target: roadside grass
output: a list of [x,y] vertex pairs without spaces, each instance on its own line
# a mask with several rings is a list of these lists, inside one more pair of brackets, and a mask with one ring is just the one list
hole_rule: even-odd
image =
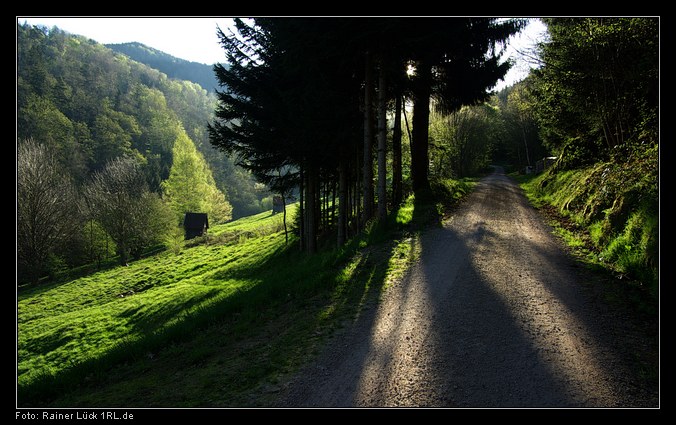
[[613,314],[638,317],[645,326],[646,342],[633,353],[635,367],[644,383],[651,386],[659,385],[659,273],[658,254],[659,215],[655,205],[657,198],[650,175],[649,166],[632,166],[613,164],[597,164],[586,169],[526,176],[515,174],[510,175],[520,183],[532,205],[544,214],[554,231],[567,245],[574,256],[591,271],[589,284],[594,293],[613,306]]
[[[577,170],[569,170],[553,173],[547,172],[537,175],[511,174],[520,184],[531,204],[545,214],[557,235],[562,238],[573,254],[589,268],[613,275],[614,281],[621,280],[626,282],[623,296],[631,298],[636,308],[651,314],[656,312],[659,289],[658,248],[659,222],[657,212],[653,205],[656,200],[646,193],[639,197],[635,194],[642,191],[638,183],[614,170],[614,166],[604,163]],[[609,296],[621,296],[617,293]]]
[[[295,237],[286,245],[279,214],[264,213],[212,228],[208,237],[190,243],[178,254],[168,251],[130,264],[62,283],[27,289],[18,294],[18,406],[27,407],[179,407],[266,406],[273,402],[284,378],[316,353],[326,337],[343,324],[377,301],[386,286],[401,276],[418,255],[418,234],[440,208],[438,202],[417,203],[410,197],[402,207],[391,213],[385,223],[376,223],[342,248],[326,249],[312,256],[298,251]],[[463,194],[469,192],[469,185],[459,185]],[[289,206],[289,223],[294,206]]]

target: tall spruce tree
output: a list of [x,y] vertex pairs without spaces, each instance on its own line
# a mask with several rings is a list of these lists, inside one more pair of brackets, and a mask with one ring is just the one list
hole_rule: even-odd
[[428,171],[429,163],[429,116],[431,99],[435,97],[437,106],[446,113],[452,112],[464,105],[474,104],[488,98],[488,89],[495,85],[499,79],[503,78],[510,66],[509,62],[500,62],[499,45],[506,43],[508,39],[522,28],[525,22],[521,20],[500,20],[496,18],[427,18],[410,20],[409,28],[413,36],[403,41],[403,51],[415,67],[411,87],[413,102],[413,131],[411,143],[411,163],[412,185],[415,192],[421,192],[429,187]]
[[[220,103],[216,113],[217,120],[208,127],[213,145],[237,157],[239,164],[248,169],[261,181],[280,188],[290,185],[302,187],[301,238],[303,246],[309,251],[315,251],[322,224],[320,219],[322,179],[336,180],[339,158],[351,156],[353,149],[344,146],[354,140],[359,128],[355,123],[359,116],[359,85],[352,75],[352,54],[337,54],[346,48],[339,43],[348,32],[341,20],[323,19],[257,19],[254,25],[236,19],[237,35],[219,32],[230,66],[215,65],[215,72],[224,90],[216,92]],[[281,179],[279,171],[283,167],[297,171],[284,173]],[[311,56],[307,52],[320,52]]]
[[[215,71],[221,87],[215,121],[209,125],[210,138],[213,145],[237,157],[239,164],[251,170],[260,181],[276,184],[281,166],[298,171],[284,174],[285,184],[298,186],[301,192],[300,245],[309,251],[315,251],[320,235],[335,228],[339,245],[373,216],[373,162],[375,123],[373,98],[378,97],[381,118],[390,98],[409,90],[414,100],[414,133],[411,152],[414,189],[427,188],[429,105],[433,95],[441,107],[451,112],[463,104],[484,100],[487,89],[503,76],[510,64],[500,64],[495,44],[504,41],[519,28],[519,22],[512,20],[500,22],[494,19],[428,19],[412,20],[400,18],[361,19],[353,18],[304,18],[236,20],[236,31],[230,34],[219,33],[229,66],[215,65]],[[385,169],[385,119],[380,118],[379,209],[381,217],[386,213]],[[409,87],[403,76],[409,63],[415,63],[417,72]],[[334,222],[336,204],[327,201],[338,189],[338,219]],[[401,170],[401,159],[397,158],[397,175]],[[382,84],[377,92],[374,87],[376,80]],[[373,63],[378,63],[377,75]]]

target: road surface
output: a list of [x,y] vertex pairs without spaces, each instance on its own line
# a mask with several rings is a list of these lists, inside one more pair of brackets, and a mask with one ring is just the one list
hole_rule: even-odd
[[378,304],[362,313],[359,319],[333,337],[320,354],[287,383],[279,398],[278,405],[292,407],[659,407],[658,394],[654,378],[649,385],[640,371],[641,356],[655,347],[656,329],[650,329],[647,336],[642,322],[627,318],[626,312],[605,302],[594,287],[590,272],[573,261],[540,214],[529,206],[518,186],[497,167],[495,173],[483,179],[465,201],[441,227],[428,230],[421,236],[421,258],[405,277],[386,290]]

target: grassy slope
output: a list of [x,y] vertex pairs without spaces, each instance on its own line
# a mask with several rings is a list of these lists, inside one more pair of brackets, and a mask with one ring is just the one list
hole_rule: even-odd
[[[114,351],[143,350],[153,348],[149,336],[180,330],[182,321],[221,304],[238,292],[245,292],[257,284],[259,280],[247,277],[245,270],[254,269],[277,252],[283,244],[283,234],[263,230],[275,230],[281,217],[263,213],[246,220],[216,227],[214,233],[223,235],[229,232],[246,230],[267,235],[252,239],[244,239],[238,244],[204,244],[188,249],[177,255],[167,252],[135,262],[127,267],[119,267],[60,284],[23,291],[18,295],[18,383],[21,390],[52,376],[59,376],[71,366],[94,361],[94,370],[125,356]],[[166,338],[154,337],[159,341]]]
[[[354,316],[365,304],[376,302],[380,291],[415,258],[417,237],[410,224],[424,220],[436,207],[414,206],[412,197],[401,211],[393,213],[387,226],[377,226],[345,247],[310,256],[297,252],[294,246],[285,247],[280,215],[264,213],[217,227],[203,243],[183,250],[179,255],[167,252],[128,265],[59,284],[22,291],[19,295],[18,316],[18,397],[20,406],[141,406],[264,406],[277,391],[276,384],[280,377],[298,367],[332,329]],[[467,185],[456,185],[455,192],[466,193]]]
[[650,152],[639,158],[631,158],[625,163],[600,163],[582,169],[543,173],[537,177],[521,178],[522,186],[535,206],[549,210],[556,216],[556,231],[587,263],[610,269],[629,278],[648,291],[653,299],[657,299],[659,280],[659,228],[656,159]]

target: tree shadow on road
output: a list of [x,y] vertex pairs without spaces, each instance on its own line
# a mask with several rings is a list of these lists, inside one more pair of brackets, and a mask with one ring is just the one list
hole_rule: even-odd
[[[401,406],[428,407],[657,407],[657,388],[637,377],[623,344],[631,344],[637,333],[623,335],[603,321],[606,311],[580,287],[583,278],[574,273],[575,266],[558,245],[525,236],[521,230],[542,220],[527,215],[532,213],[518,187],[494,175],[477,187],[468,203],[477,202],[480,206],[469,212],[458,212],[445,226],[429,229],[419,239],[420,260],[406,276],[387,290],[379,302],[348,326],[293,383],[279,405],[298,407],[378,407]],[[511,216],[511,209],[527,208],[526,218]],[[540,229],[538,235],[547,234],[553,240],[548,229]],[[419,218],[431,213],[421,209]]]

